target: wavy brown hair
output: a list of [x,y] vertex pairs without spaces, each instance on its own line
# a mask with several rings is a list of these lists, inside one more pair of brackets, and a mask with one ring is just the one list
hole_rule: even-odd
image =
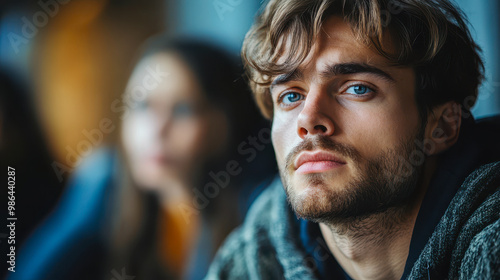
[[[264,116],[272,119],[273,105],[269,91],[269,86],[273,78],[282,73],[290,73],[302,63],[310,51],[325,19],[334,15],[342,17],[351,27],[359,40],[386,58],[394,65],[412,67],[416,74],[416,98],[421,117],[425,120],[430,109],[451,100],[462,105],[462,109],[466,112],[474,105],[478,92],[478,87],[483,78],[484,66],[479,54],[480,49],[471,37],[464,14],[448,0],[271,0],[257,17],[256,22],[247,34],[243,46],[242,55],[255,99]],[[394,51],[390,52],[384,45],[384,33],[391,35]]]

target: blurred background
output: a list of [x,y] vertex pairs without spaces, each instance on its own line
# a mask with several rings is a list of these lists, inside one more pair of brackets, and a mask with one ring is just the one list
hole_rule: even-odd
[[[119,127],[121,114],[115,105],[125,103],[123,94],[138,58],[139,47],[150,37],[157,34],[166,34],[172,37],[186,36],[206,41],[224,50],[237,60],[244,37],[261,5],[262,0],[151,0],[147,1],[127,0],[0,0],[0,67],[5,77],[1,83],[2,96],[0,100],[5,117],[0,120],[0,131],[13,131],[4,135],[0,134],[0,147],[3,151],[2,170],[8,165],[23,164],[16,175],[21,178],[17,185],[17,205],[19,220],[16,231],[18,248],[40,222],[54,209],[75,171],[86,158],[105,145],[114,145],[121,135]],[[481,87],[478,102],[472,111],[476,119],[500,113],[500,0],[457,0],[458,5],[462,8],[469,19],[473,36],[483,50],[483,56],[486,67],[486,80]],[[2,229],[0,235],[2,258],[7,247],[6,230]],[[7,204],[6,197],[2,194],[2,208]],[[102,130],[99,135],[92,132],[96,129]]]
[[[151,105],[133,101],[126,93],[131,75],[140,75],[141,47],[150,36],[161,34],[168,38],[190,38],[191,42],[175,42],[175,56],[165,58],[160,66],[173,67],[172,78],[190,81],[206,91],[222,85],[220,81],[242,83],[241,72],[230,66],[241,67],[239,52],[244,37],[260,5],[259,1],[227,0],[207,1],[55,0],[11,1],[1,0],[0,5],[0,114],[0,159],[2,168],[16,167],[15,205],[16,273],[10,273],[9,279],[123,279],[126,274],[143,279],[200,279],[219,245],[228,233],[241,221],[249,204],[276,169],[268,131],[269,124],[262,119],[245,131],[238,131],[230,123],[238,120],[247,125],[241,115],[246,112],[249,121],[258,116],[246,86],[239,90],[244,105],[254,111],[232,109],[226,104],[219,108],[204,99],[217,98],[206,92],[208,98],[190,97],[198,100],[195,105],[184,102],[172,109],[172,117],[188,128],[175,132],[204,135],[204,129],[199,124],[201,115],[228,130],[218,133],[229,137],[214,140],[231,147],[215,156],[204,151],[189,156],[202,163],[205,156],[212,165],[204,171],[189,170],[171,180],[172,185],[199,185],[194,188],[170,191],[169,196],[186,203],[172,207],[162,196],[161,191],[148,189],[152,178],[158,175],[145,173],[134,177],[134,159],[122,149],[121,129],[125,108],[130,109],[133,121],[148,118],[155,114]],[[1,229],[0,236],[2,270],[0,277],[7,275],[6,260],[8,229]],[[145,68],[153,78],[164,78],[157,65],[151,64]],[[175,165],[178,158],[161,155],[151,161]],[[219,81],[218,86],[205,81],[203,75]],[[154,103],[170,106],[166,100],[147,100]],[[211,74],[205,61],[216,64]],[[205,141],[214,144],[207,148],[219,152],[215,142]],[[1,194],[2,205],[7,205],[7,195]],[[190,146],[177,143],[180,149],[189,150]],[[214,182],[223,187],[213,189]],[[167,241],[157,236],[170,236]],[[258,174],[243,180],[250,173]],[[155,121],[154,117],[142,127]],[[2,217],[8,214],[2,210]]]

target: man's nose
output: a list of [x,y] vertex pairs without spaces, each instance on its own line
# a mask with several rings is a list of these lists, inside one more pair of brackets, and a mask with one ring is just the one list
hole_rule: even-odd
[[318,91],[316,92],[310,92],[307,96],[302,110],[298,117],[298,121],[297,134],[303,139],[307,136],[312,136],[318,134],[318,135],[329,136],[333,135],[334,131],[334,124],[332,118],[331,97]]

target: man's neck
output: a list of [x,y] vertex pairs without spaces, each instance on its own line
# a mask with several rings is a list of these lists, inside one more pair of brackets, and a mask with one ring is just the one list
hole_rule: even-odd
[[392,208],[384,212],[371,215],[365,218],[348,221],[344,223],[320,223],[321,232],[330,250],[345,272],[355,279],[401,279],[408,255],[413,230],[420,207],[435,168],[435,160],[431,161],[425,164],[418,190],[410,204],[400,208]]
[[390,221],[389,212],[393,215],[402,215],[394,211],[387,211],[356,222],[347,226],[332,225],[320,224],[321,231],[330,250],[338,262],[347,273],[354,279],[400,279],[403,272],[406,259],[408,255],[411,236],[416,215],[408,215],[404,218],[400,216],[397,224]]

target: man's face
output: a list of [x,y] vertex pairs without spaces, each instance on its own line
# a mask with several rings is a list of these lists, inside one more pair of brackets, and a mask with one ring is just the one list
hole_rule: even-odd
[[411,68],[391,66],[389,61],[357,40],[349,25],[337,17],[331,17],[323,23],[323,28],[309,55],[294,73],[286,73],[275,78],[271,87],[274,110],[272,135],[278,163],[289,201],[299,216],[320,222],[367,215],[406,203],[415,190],[420,170],[409,165],[410,154],[415,148],[415,139],[423,137],[415,96],[415,75]]

